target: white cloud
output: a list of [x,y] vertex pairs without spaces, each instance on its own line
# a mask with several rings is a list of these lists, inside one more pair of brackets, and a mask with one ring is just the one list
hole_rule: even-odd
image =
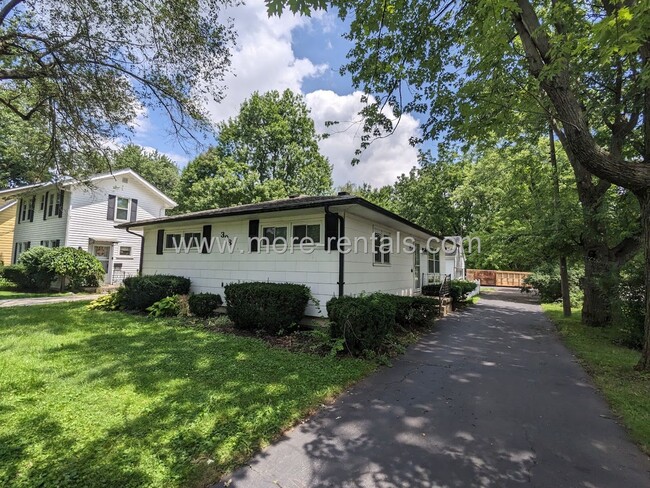
[[[354,153],[359,146],[362,133],[362,124],[358,113],[362,106],[361,100],[362,92],[357,92],[342,96],[328,90],[319,90],[306,95],[306,100],[311,110],[318,132],[332,134],[320,142],[321,152],[328,157],[333,167],[333,177],[336,185],[341,185],[349,181],[359,184],[368,183],[374,186],[381,186],[394,183],[398,176],[409,171],[412,167],[417,165],[417,149],[409,145],[409,138],[417,134],[419,123],[415,118],[409,115],[404,115],[394,133],[386,138],[375,140],[361,155],[359,164],[353,166],[349,163],[355,157]],[[325,127],[325,121],[338,121],[337,126]]]
[[317,65],[308,59],[295,57],[292,47],[292,32],[295,28],[308,25],[315,20],[285,13],[280,17],[268,17],[265,4],[262,0],[252,0],[244,4],[233,7],[224,11],[224,15],[232,18],[238,34],[237,46],[232,55],[231,73],[226,76],[224,83],[227,88],[225,99],[219,103],[208,102],[208,109],[215,121],[222,121],[237,114],[241,103],[255,91],[265,92],[273,89],[280,90],[289,89],[299,92],[305,78],[319,76],[327,69],[327,65]]

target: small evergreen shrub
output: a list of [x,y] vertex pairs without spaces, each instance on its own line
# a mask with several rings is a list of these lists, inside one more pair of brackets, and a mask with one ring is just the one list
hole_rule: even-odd
[[188,278],[171,275],[145,275],[125,278],[123,282],[123,288],[120,299],[121,307],[128,310],[146,311],[151,306],[155,303],[164,298],[175,295],[185,295],[189,293],[191,283]]
[[206,318],[214,315],[216,308],[220,307],[223,303],[220,295],[209,293],[199,293],[190,295],[188,300],[189,306],[189,311],[194,315],[198,317]]
[[235,328],[250,330],[262,330],[271,334],[289,333],[295,329],[302,318],[311,295],[310,289],[304,285],[284,283],[247,282],[245,283],[232,283],[225,286],[225,294],[228,317],[233,321]]
[[439,295],[441,284],[439,283],[435,284],[422,285],[421,291],[422,295],[427,296],[439,296]]
[[396,312],[395,320],[398,325],[406,329],[423,329],[429,326],[433,322],[434,318],[438,313],[438,303],[432,299],[427,297],[386,295],[395,302]]
[[151,317],[178,317],[181,313],[182,307],[181,300],[179,295],[173,295],[163,298],[156,302],[146,309]]
[[22,266],[24,273],[23,277],[15,276],[21,282],[15,282],[19,288],[29,291],[45,291],[50,289],[52,283],[56,277],[56,273],[49,264],[48,259],[52,249],[42,246],[38,246],[29,249],[20,254],[18,261],[18,265]]
[[32,283],[28,277],[24,266],[19,264],[7,266],[3,269],[3,278],[12,283],[22,290],[29,290]]
[[344,338],[346,348],[354,355],[371,352],[379,352],[395,329],[396,307],[395,301],[382,294],[375,294],[367,296],[353,297],[348,296],[333,298],[326,305],[327,311],[330,321],[330,334],[333,339]]
[[465,300],[467,294],[475,290],[478,285],[475,282],[466,280],[450,280],[450,295],[454,303],[458,303]]

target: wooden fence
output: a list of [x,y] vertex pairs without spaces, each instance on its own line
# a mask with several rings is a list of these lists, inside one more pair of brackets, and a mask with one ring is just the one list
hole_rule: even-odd
[[528,272],[508,271],[492,270],[488,270],[466,269],[466,279],[471,280],[479,279],[482,286],[522,287],[524,285],[523,280],[532,273]]

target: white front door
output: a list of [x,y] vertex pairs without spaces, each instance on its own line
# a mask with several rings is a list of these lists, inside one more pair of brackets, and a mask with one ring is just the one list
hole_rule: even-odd
[[105,271],[104,283],[110,284],[112,281],[112,245],[103,243],[94,243],[92,246],[92,254],[99,260],[103,267]]

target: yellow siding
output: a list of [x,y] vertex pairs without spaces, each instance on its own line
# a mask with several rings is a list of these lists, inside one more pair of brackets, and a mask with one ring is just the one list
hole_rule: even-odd
[[0,212],[0,261],[5,265],[10,265],[12,262],[13,240],[16,212],[17,205],[14,205]]

